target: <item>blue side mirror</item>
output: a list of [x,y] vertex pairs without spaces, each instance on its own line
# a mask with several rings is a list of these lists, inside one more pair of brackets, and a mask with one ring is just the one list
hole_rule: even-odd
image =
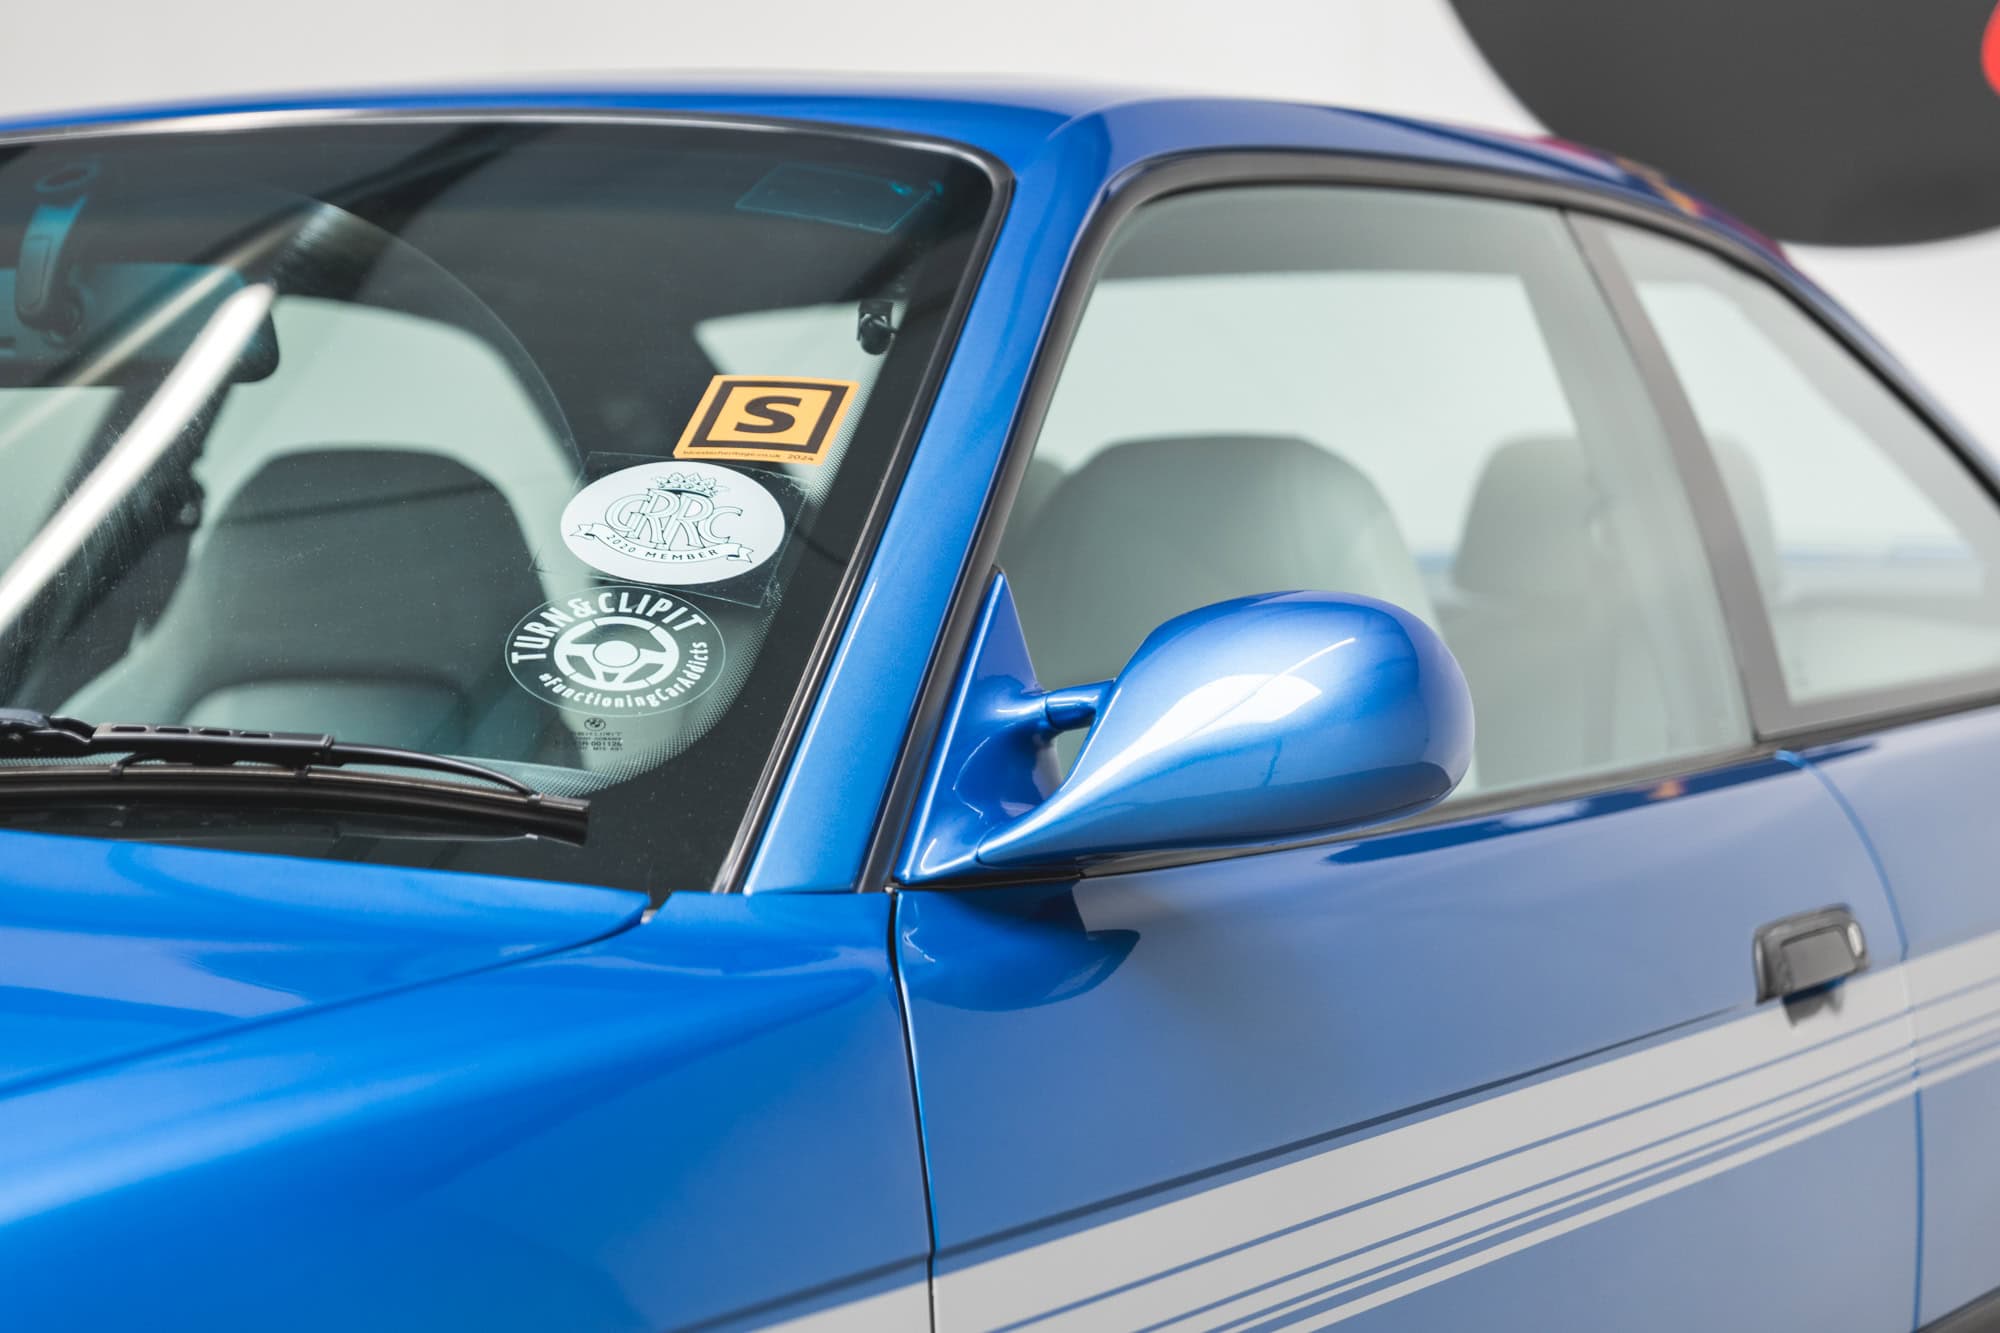
[[[913,839],[898,873],[905,884],[988,870],[1055,869],[1122,855],[1271,845],[1329,834],[1414,813],[1446,797],[1467,771],[1472,751],[1472,703],[1461,671],[1440,638],[1416,616],[1386,603],[1355,595],[1295,591],[1236,599],[1181,615],[1155,629],[1114,681],[1044,692],[1034,677],[1004,575],[995,577],[922,797]],[[1061,730],[1091,728],[1071,773],[1058,783],[1050,741]]]

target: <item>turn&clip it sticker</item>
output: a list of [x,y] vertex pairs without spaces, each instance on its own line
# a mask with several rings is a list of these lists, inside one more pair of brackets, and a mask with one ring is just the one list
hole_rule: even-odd
[[732,579],[756,569],[778,551],[787,531],[787,519],[776,499],[755,479],[734,469],[692,461],[647,463],[613,472],[582,488],[565,507],[560,524],[566,547],[587,565],[616,578],[665,585],[697,585]]
[[518,685],[549,705],[599,718],[651,714],[685,706],[711,689],[723,668],[724,646],[718,629],[698,606],[654,588],[610,586],[543,604],[523,618],[509,635],[505,650],[507,666]]

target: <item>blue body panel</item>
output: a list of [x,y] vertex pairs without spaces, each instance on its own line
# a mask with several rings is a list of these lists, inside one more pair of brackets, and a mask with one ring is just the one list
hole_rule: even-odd
[[[1521,1160],[1511,1189],[1548,1189],[1647,1143],[1681,1143],[1671,1167],[1636,1181],[1666,1192],[1616,1216],[1622,1247],[1573,1229],[1510,1255],[1488,1253],[1507,1229],[1440,1253],[1482,1273],[1413,1305],[1384,1304],[1369,1326],[1546,1329],[1546,1303],[1523,1298],[1548,1271],[1593,1258],[1597,1293],[1680,1288],[1672,1301],[1615,1306],[1620,1329],[1725,1327],[1806,1287],[1823,1294],[1827,1328],[1904,1328],[1914,1276],[1915,1151],[1902,982],[1893,974],[1871,979],[1872,997],[1797,1019],[1756,1003],[1749,942],[1762,923],[1842,900],[1893,960],[1897,931],[1887,898],[1842,810],[1812,776],[1775,759],[1696,778],[1370,840],[1050,886],[901,894],[898,923],[937,1228],[940,1331],[1004,1324],[988,1307],[1016,1292],[1006,1316],[1036,1325],[1075,1300],[1080,1326],[1136,1327],[1153,1292],[1174,1308],[1234,1299],[1259,1312],[1263,1285],[1387,1240],[1431,1214],[1398,1212],[1395,1191],[1343,1203],[1336,1190],[1390,1158],[1461,1179],[1450,1211],[1490,1206],[1510,1191],[1442,1155],[1456,1143],[1489,1144],[1475,1156]],[[1672,1136],[1726,1123],[1717,1107],[1665,1103],[1655,1125],[1608,1149],[1560,1132],[1564,1110],[1629,1087],[1637,1101],[1682,1040],[1709,1031],[1721,1048],[1678,1072],[1668,1088],[1722,1080],[1738,1058],[1776,1081],[1762,1094],[1727,1092],[1729,1113],[1791,1097],[1802,1140],[1755,1160],[1762,1173],[1699,1175],[1715,1145]],[[1612,1092],[1562,1094],[1536,1113],[1507,1112],[1506,1094],[1607,1061]],[[1369,1158],[1380,1134],[1414,1119],[1433,1119],[1445,1141]],[[1795,1077],[1793,1042],[1872,1054]],[[1737,1204],[1771,1178],[1784,1182],[1786,1226]],[[1312,1242],[1306,1219],[1342,1211],[1354,1235]],[[1260,1197],[1239,1227],[1220,1224],[1243,1191]],[[1753,1117],[1735,1126],[1746,1137],[1779,1132]],[[1605,1123],[1635,1126],[1626,1107]]]
[[1923,1149],[1921,1321],[1929,1322],[2000,1286],[2000,971],[1991,941],[2000,937],[2000,827],[1992,812],[1994,757],[2000,750],[2000,711],[1988,710],[1889,730],[1807,753],[1864,827],[1898,904],[1907,940],[1923,1085],[1918,1093]]
[[329,1004],[494,966],[614,933],[635,923],[647,904],[643,894],[509,879],[0,832],[0,972],[0,1091],[92,1064]]
[[90,1330],[124,1327],[325,1329],[658,1330],[739,1316],[759,1321],[906,1291],[921,1317],[928,1230],[901,1023],[886,954],[887,897],[761,898],[674,895],[648,924],[561,955],[227,1034],[0,1100],[0,1282],[9,1327]]

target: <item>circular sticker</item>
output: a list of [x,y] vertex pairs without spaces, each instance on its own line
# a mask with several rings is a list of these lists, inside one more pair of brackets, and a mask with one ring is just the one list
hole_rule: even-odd
[[717,629],[700,610],[682,600],[651,588],[614,586],[544,604],[519,622],[508,638],[506,653],[509,672],[524,689],[556,707],[598,715],[657,713],[685,705],[704,693],[714,682],[723,662],[723,644]]
[[786,535],[786,519],[776,499],[752,477],[715,464],[686,461],[648,463],[614,472],[582,488],[565,507],[561,520],[564,543],[585,564],[615,577],[657,584],[694,585],[737,577],[758,567],[775,553]]

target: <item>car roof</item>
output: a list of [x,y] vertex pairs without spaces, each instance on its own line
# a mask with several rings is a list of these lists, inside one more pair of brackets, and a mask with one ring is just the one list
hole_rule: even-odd
[[599,113],[676,111],[803,120],[951,140],[996,159],[1016,175],[1055,169],[1095,189],[1142,161],[1191,152],[1255,149],[1344,153],[1490,170],[1558,182],[1678,213],[1784,262],[1776,244],[1639,163],[1568,142],[1333,106],[1193,94],[1123,85],[972,76],[937,77],[777,74],[698,75],[605,78],[280,95],[125,107],[0,121],[0,133],[156,125],[162,121],[251,122],[375,112],[467,113],[538,110]]

